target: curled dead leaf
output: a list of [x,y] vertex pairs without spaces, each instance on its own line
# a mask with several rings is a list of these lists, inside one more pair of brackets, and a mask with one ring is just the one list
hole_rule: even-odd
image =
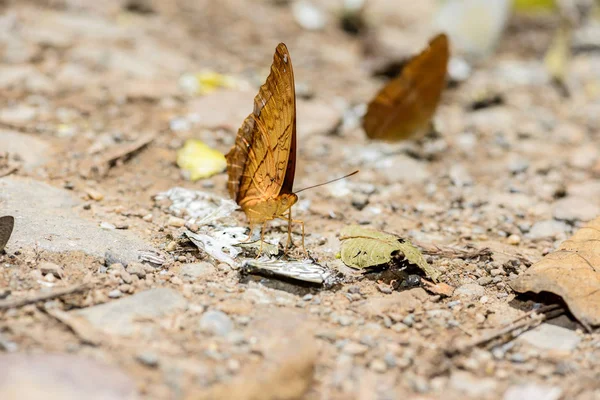
[[531,292],[539,293],[545,291],[553,293],[562,297],[575,317],[585,325],[600,326],[600,216],[577,231],[572,237],[561,244],[556,251],[549,254],[533,265],[522,275],[509,284],[518,293]]

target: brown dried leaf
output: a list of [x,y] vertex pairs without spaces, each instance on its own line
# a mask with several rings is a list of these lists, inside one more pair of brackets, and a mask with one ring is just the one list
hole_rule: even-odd
[[562,243],[557,250],[549,254],[535,264],[523,275],[511,282],[511,287],[516,291],[522,293],[530,291],[537,293],[544,291],[553,293],[562,297],[575,317],[585,325],[600,325],[600,216],[577,231],[572,238]]

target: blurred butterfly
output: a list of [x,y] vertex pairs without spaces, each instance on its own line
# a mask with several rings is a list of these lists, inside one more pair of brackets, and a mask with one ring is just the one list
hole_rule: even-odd
[[447,67],[449,56],[449,42],[446,34],[439,34],[430,41],[428,47],[420,53],[408,60],[397,77],[388,82],[368,105],[363,121],[363,128],[369,138],[390,141],[396,141],[424,136],[427,132],[445,86]]
[[14,217],[10,216],[4,216],[0,218],[0,252],[3,251],[12,233],[14,226]]

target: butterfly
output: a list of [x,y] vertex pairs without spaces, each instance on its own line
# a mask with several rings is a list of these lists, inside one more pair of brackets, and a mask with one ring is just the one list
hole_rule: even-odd
[[390,141],[396,141],[424,136],[427,132],[445,86],[446,71],[449,58],[449,43],[446,34],[439,34],[430,41],[427,48],[407,61],[399,75],[385,85],[368,105],[363,121],[363,128],[369,138]]
[[2,252],[10,237],[12,233],[14,226],[14,217],[10,216],[4,216],[0,218],[0,252]]
[[244,211],[251,226],[262,224],[261,239],[264,239],[264,231],[267,221],[279,218],[288,219],[288,241],[286,248],[290,245],[292,221],[302,225],[302,245],[304,249],[304,221],[293,220],[291,208],[298,200],[297,195],[292,191],[296,164],[296,105],[294,77],[290,55],[285,44],[279,43],[275,52],[269,75],[254,99],[254,110],[244,121],[237,134],[235,144],[226,156],[228,177],[227,187],[230,195]]

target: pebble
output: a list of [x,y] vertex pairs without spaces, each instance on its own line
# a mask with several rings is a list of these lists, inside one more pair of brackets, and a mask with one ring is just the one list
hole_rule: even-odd
[[387,364],[384,360],[376,359],[371,362],[369,366],[371,370],[379,373],[383,373],[386,372],[387,368]]
[[561,221],[551,220],[537,222],[532,226],[527,235],[531,239],[555,238],[559,237],[564,236],[569,229],[568,225]]
[[105,230],[115,230],[116,228],[116,226],[110,223],[104,221],[100,223],[100,227]]
[[167,288],[157,288],[140,292],[133,295],[105,303],[70,312],[75,315],[85,318],[93,327],[101,331],[116,335],[130,335],[138,330],[137,322],[141,320],[150,320],[159,318],[177,312],[181,312],[187,308],[187,300],[175,290]]
[[558,387],[533,383],[526,383],[524,384],[511,386],[504,392],[503,400],[520,400],[524,399],[531,400],[557,400],[561,398],[562,394],[562,389]]
[[516,245],[520,244],[521,240],[521,238],[519,235],[513,234],[507,238],[507,240],[508,244],[512,245]]
[[119,298],[123,296],[123,294],[120,290],[116,289],[114,290],[113,290],[108,293],[108,297],[111,298]]
[[292,12],[295,20],[301,27],[307,30],[320,30],[325,27],[327,20],[326,16],[323,11],[312,3],[308,1],[301,0],[293,3]]
[[182,218],[171,216],[170,216],[167,222],[167,225],[173,227],[179,228],[184,226],[185,224],[185,220]]
[[466,284],[458,287],[454,292],[454,296],[471,298],[472,299],[482,297],[485,293],[485,289],[481,286],[472,282],[471,284]]
[[485,286],[490,284],[491,282],[492,284],[492,278],[488,276],[484,276],[477,279],[477,284],[482,285],[480,286]]
[[62,267],[56,264],[49,262],[42,262],[39,266],[38,268],[43,275],[51,274],[52,275],[57,278],[62,279],[63,277],[63,271]]
[[498,276],[503,275],[505,274],[503,269],[499,268],[495,269],[493,269],[490,271],[490,275],[493,277],[497,277]]
[[142,264],[138,262],[133,262],[128,264],[126,268],[128,273],[132,275],[134,275],[143,280],[146,276],[146,272],[144,268],[143,264]]
[[95,201],[100,201],[104,199],[104,194],[99,191],[95,189],[89,188],[87,188],[86,191],[87,196],[91,199]]
[[229,316],[222,311],[214,310],[207,310],[202,316],[199,321],[199,329],[203,332],[219,336],[225,336],[233,330],[234,326],[233,322]]
[[533,329],[521,335],[518,340],[524,341],[534,346],[542,349],[569,352],[574,351],[577,347],[581,340],[581,339],[576,332],[559,326],[544,323]]
[[365,354],[368,350],[368,346],[359,343],[353,342],[348,342],[344,344],[343,348],[343,352],[347,354],[356,356],[359,355]]
[[136,356],[136,359],[141,363],[149,367],[153,368],[158,366],[159,362],[159,358],[157,354],[149,351],[144,351]]
[[369,199],[368,195],[361,193],[354,193],[351,199],[351,203],[353,207],[360,211],[361,210],[365,208],[368,204],[369,203]]
[[553,215],[556,220],[571,222],[580,221],[588,222],[600,214],[600,206],[584,198],[578,197],[566,197],[556,202],[553,207]]
[[205,278],[211,275],[215,272],[215,268],[213,264],[209,262],[205,261],[200,261],[202,262],[185,264],[176,269],[177,274],[183,278],[190,280],[193,280]]

